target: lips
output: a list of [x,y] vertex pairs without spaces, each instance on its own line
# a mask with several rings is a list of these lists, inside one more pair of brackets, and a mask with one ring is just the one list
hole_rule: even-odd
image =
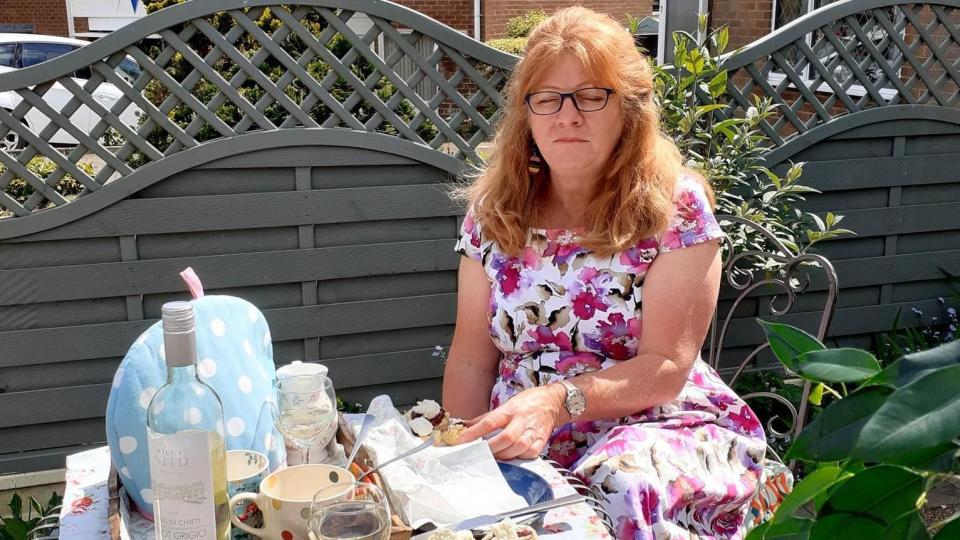
[[587,141],[583,139],[573,138],[560,138],[553,141],[556,142],[562,143],[583,142],[587,142]]

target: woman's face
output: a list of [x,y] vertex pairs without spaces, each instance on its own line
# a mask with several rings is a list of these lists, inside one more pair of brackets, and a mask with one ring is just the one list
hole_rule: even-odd
[[[604,108],[590,112],[580,112],[569,97],[564,99],[561,109],[554,114],[538,115],[527,109],[528,121],[535,141],[552,174],[557,175],[598,176],[610,158],[622,134],[624,122],[620,99],[616,94],[611,94]],[[566,93],[586,88],[606,86],[590,76],[576,58],[568,55],[563,57],[530,92],[551,91]],[[588,103],[580,102],[581,108],[590,108]]]

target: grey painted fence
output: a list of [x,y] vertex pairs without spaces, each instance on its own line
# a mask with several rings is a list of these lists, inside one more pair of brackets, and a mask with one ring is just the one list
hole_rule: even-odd
[[[220,0],[188,3],[160,11],[78,51],[37,66],[0,76],[0,92],[14,92],[21,101],[10,111],[0,110],[0,138],[12,131],[25,144],[19,152],[0,151],[0,189],[20,177],[36,191],[0,198],[0,301],[0,473],[62,466],[63,455],[103,438],[102,416],[111,377],[128,344],[157,317],[162,302],[185,295],[176,275],[185,265],[195,267],[210,292],[241,295],[261,307],[271,324],[278,363],[296,357],[327,361],[343,397],[360,401],[385,390],[401,403],[437,393],[442,367],[431,354],[433,345],[449,343],[454,318],[457,257],[451,252],[461,210],[450,205],[444,188],[478,157],[474,148],[491,134],[503,84],[516,60],[405,8],[381,1],[302,0],[281,5],[265,0]],[[807,158],[807,181],[826,192],[810,201],[811,208],[840,211],[861,235],[824,246],[837,265],[843,290],[832,334],[854,338],[888,327],[898,304],[929,308],[940,285],[938,267],[955,267],[956,208],[960,197],[950,166],[958,133],[954,103],[924,95],[919,76],[904,97],[817,119],[800,131],[789,119],[767,126],[777,137],[769,155],[771,166]],[[836,19],[850,21],[894,3],[855,1],[818,12],[728,59],[740,96],[767,91],[790,104],[796,95],[845,102],[843,96],[771,86],[750,77],[750,65],[768,80],[766,62]],[[729,367],[761,341],[752,317],[769,313],[770,298],[758,290],[740,303],[723,342],[732,352],[719,365]],[[783,320],[825,331],[826,280],[816,278]],[[144,66],[143,75],[129,82],[113,69],[128,55]],[[43,95],[61,87],[72,96],[58,111],[44,104]],[[51,175],[33,174],[26,165],[38,155],[56,163]],[[61,129],[79,142],[62,152],[47,143]],[[95,121],[84,130],[69,119],[88,108]],[[911,8],[952,15],[957,2]],[[106,105],[95,96],[109,84],[122,96]],[[105,166],[91,176],[80,163],[94,154]],[[78,193],[61,192],[67,174],[84,186]],[[735,291],[722,293],[721,313],[733,305]],[[68,77],[84,66],[93,76],[83,82]],[[954,34],[939,50],[955,56]],[[143,120],[125,124],[132,110]],[[957,82],[951,67],[943,84]],[[268,6],[275,22],[263,24]]]
[[[806,162],[802,182],[824,192],[809,198],[805,207],[812,211],[845,214],[843,226],[853,229],[858,235],[824,244],[821,250],[836,266],[842,288],[830,335],[842,343],[870,347],[872,334],[889,330],[899,310],[903,321],[916,325],[942,322],[946,315],[938,299],[949,295],[947,275],[960,275],[960,124],[960,1],[908,2],[889,0],[851,0],[833,3],[728,56],[723,64],[729,71],[730,114],[742,113],[756,96],[768,98],[779,105],[778,113],[762,126],[775,143],[766,157],[768,166],[783,173],[791,162]],[[915,317],[911,308],[922,310],[923,318]]]

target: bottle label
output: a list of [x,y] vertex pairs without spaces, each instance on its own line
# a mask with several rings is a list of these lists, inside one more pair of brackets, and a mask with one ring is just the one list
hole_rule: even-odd
[[164,540],[194,540],[217,539],[211,451],[208,431],[194,431],[167,435],[151,433],[149,444],[151,483],[154,499],[154,517],[156,538]]

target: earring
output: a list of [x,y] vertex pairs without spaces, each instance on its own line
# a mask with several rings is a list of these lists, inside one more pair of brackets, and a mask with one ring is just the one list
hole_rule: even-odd
[[541,156],[538,148],[535,143],[532,148],[531,154],[528,161],[528,172],[531,174],[537,174],[541,172],[543,165]]

